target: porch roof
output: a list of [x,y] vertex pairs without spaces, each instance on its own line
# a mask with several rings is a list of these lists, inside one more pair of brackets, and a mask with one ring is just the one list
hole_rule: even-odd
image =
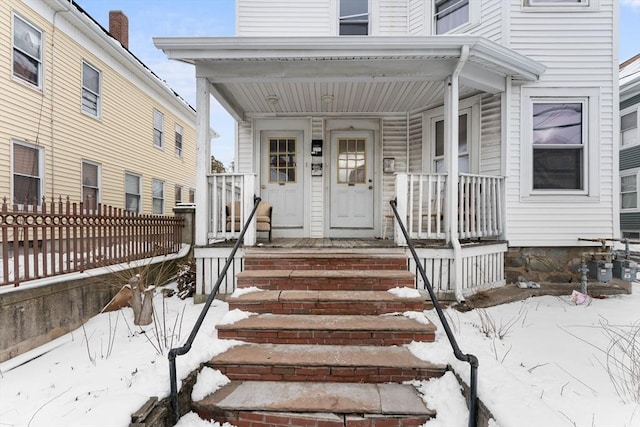
[[196,65],[196,77],[205,77],[210,84],[211,93],[238,121],[255,114],[305,114],[317,112],[338,113],[387,113],[406,112],[442,103],[445,79],[452,74],[459,60],[464,46],[469,46],[469,55],[460,75],[460,97],[480,91],[495,93],[505,89],[507,75],[515,81],[536,81],[545,69],[543,65],[521,54],[482,37],[461,35],[443,35],[426,37],[258,37],[190,37],[154,38],[155,46],[164,51],[168,58]]

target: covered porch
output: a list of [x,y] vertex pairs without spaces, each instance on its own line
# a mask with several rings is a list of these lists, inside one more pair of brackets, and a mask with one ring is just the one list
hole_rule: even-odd
[[[522,83],[536,81],[545,69],[541,64],[480,36],[442,36],[424,37],[305,37],[293,39],[276,37],[196,38],[155,38],[154,43],[170,58],[194,64],[197,83],[197,115],[196,257],[213,257],[210,244],[240,236],[236,221],[226,221],[231,209],[243,224],[257,196],[274,205],[273,238],[352,238],[389,240],[400,249],[406,244],[390,212],[389,201],[395,199],[411,239],[431,241],[438,247],[425,254],[426,259],[451,259],[446,275],[447,286],[454,286],[460,294],[464,285],[464,251],[474,252],[463,244],[471,240],[495,242],[493,249],[479,251],[494,258],[488,270],[501,270],[504,251],[506,157],[503,152],[513,114],[510,94]],[[209,138],[211,99],[215,98],[237,121],[236,170],[232,173],[210,174],[209,164],[211,146]],[[244,236],[245,248],[264,243],[253,222]],[[470,287],[498,284],[504,279],[475,279]]]

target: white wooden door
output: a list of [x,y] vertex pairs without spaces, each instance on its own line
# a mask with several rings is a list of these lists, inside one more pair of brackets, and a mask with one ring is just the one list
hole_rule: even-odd
[[261,133],[261,150],[263,163],[261,181],[261,196],[263,200],[273,205],[272,218],[272,225],[274,229],[281,228],[304,228],[304,208],[302,154],[303,132],[265,131]]
[[373,173],[374,151],[373,131],[340,131],[331,133],[330,229],[335,230],[342,229],[343,237],[349,237],[362,234],[356,233],[350,233],[349,230],[374,230],[374,177]]

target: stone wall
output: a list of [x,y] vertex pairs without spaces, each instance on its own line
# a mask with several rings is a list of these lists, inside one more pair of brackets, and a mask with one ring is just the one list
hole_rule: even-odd
[[586,252],[598,252],[601,248],[583,247],[576,247],[570,248],[564,247],[530,248],[510,247],[505,257],[505,278],[507,283],[518,282],[520,277],[528,281],[551,283],[572,283],[581,281],[579,270],[582,254]]

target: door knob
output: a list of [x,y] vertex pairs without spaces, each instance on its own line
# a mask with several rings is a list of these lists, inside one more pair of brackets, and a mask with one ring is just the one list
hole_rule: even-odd
[[266,185],[262,184],[261,187],[261,189],[266,189]]
[[368,187],[371,191],[373,188],[373,186],[371,185]]

